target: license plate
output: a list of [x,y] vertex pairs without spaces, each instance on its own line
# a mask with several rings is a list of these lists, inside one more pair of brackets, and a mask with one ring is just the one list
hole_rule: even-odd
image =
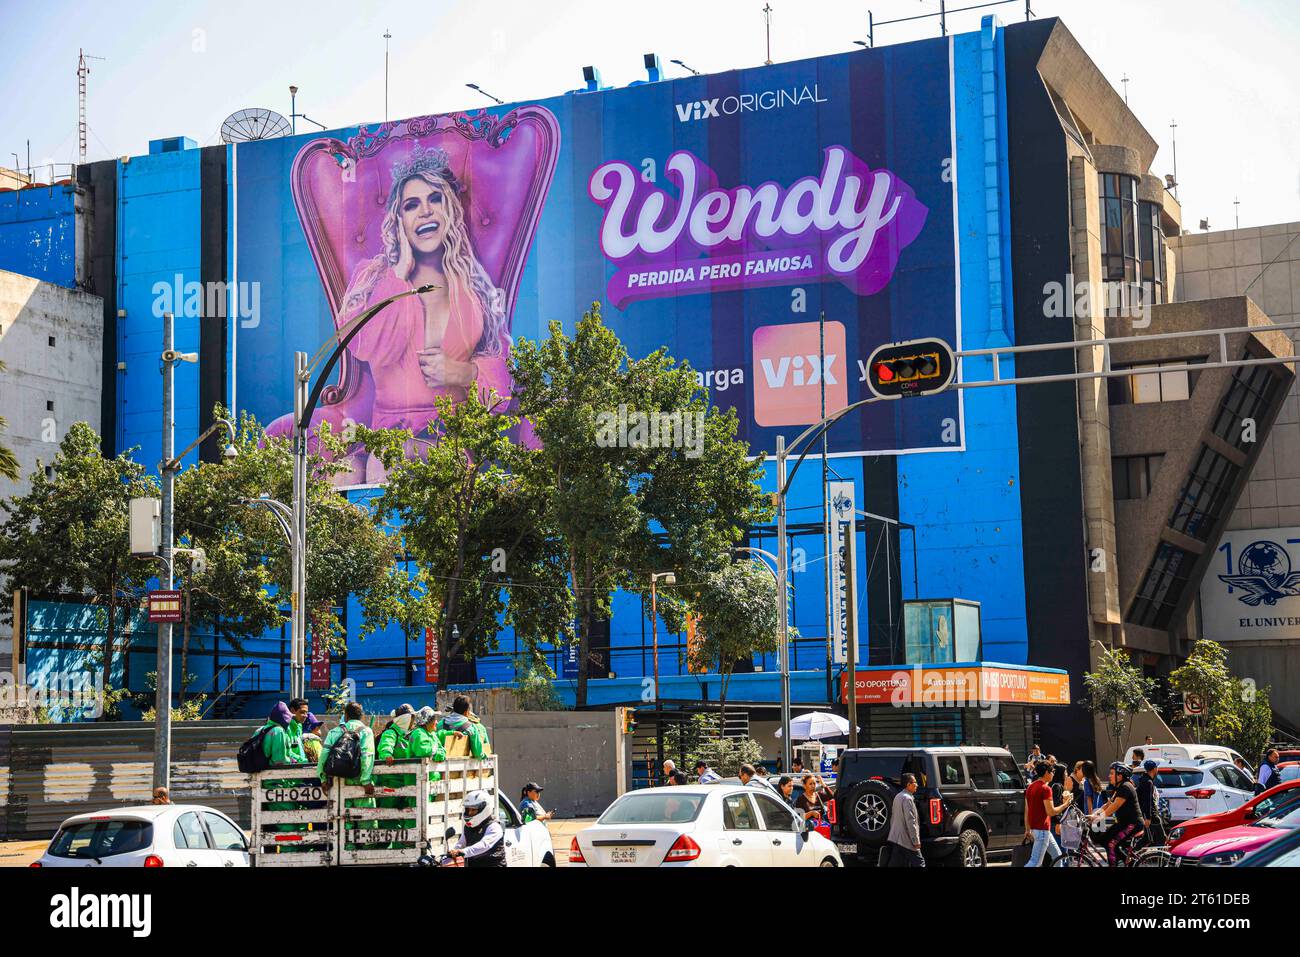
[[852,843],[836,842],[836,845],[841,854],[857,854],[857,845]]
[[630,864],[635,864],[637,860],[637,849],[634,847],[618,847],[610,849],[609,858],[611,864],[619,865]]

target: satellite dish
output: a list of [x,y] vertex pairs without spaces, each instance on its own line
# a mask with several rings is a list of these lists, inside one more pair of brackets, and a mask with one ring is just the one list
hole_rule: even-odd
[[260,108],[249,108],[240,110],[232,114],[223,121],[220,132],[221,138],[224,143],[246,142],[281,137],[290,131],[290,123],[286,118],[271,110]]

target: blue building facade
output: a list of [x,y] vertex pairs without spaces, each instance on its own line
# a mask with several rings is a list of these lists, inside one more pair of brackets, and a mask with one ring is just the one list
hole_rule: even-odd
[[[792,437],[804,428],[761,408],[758,346],[765,329],[790,321],[792,288],[812,297],[798,322],[816,322],[818,312],[846,330],[846,355],[864,357],[879,343],[940,334],[959,348],[976,349],[1033,341],[1017,321],[1019,255],[1011,172],[1028,147],[1014,138],[1009,88],[1023,87],[1052,20],[1005,29],[988,17],[977,32],[723,75],[564,95],[536,102],[564,132],[538,235],[510,293],[514,336],[539,336],[553,318],[571,329],[585,301],[610,298],[606,319],[636,356],[665,344],[698,369],[741,369],[753,388],[714,389],[713,402],[737,408],[754,450],[769,452],[776,433]],[[364,159],[372,141],[411,127],[395,124],[204,149],[161,140],[149,154],[95,166],[111,168],[114,225],[112,243],[115,377],[107,416],[114,450],[132,449],[145,464],[159,461],[161,409],[156,357],[161,345],[161,301],[177,315],[176,348],[203,356],[177,368],[177,444],[183,448],[207,423],[215,400],[253,411],[266,423],[289,408],[292,352],[314,352],[337,321],[321,250],[345,242],[304,218],[303,189],[299,160],[314,141],[328,140]],[[904,662],[903,601],[950,596],[980,603],[983,660],[1077,671],[1079,655],[1062,651],[1076,636],[1043,637],[1048,624],[1030,597],[1043,570],[1041,521],[1064,505],[1079,515],[1068,461],[1042,461],[1035,414],[1012,389],[982,389],[877,407],[831,432],[830,478],[854,483],[858,508],[891,521],[863,516],[857,527],[858,662],[878,666]],[[626,288],[625,262],[599,256],[595,236],[605,236],[589,158],[704,157],[724,188],[768,177],[784,186],[797,178],[782,149],[806,159],[792,141],[807,132],[816,157],[831,143],[843,143],[873,169],[888,167],[929,208],[925,226],[913,240],[899,240],[892,282],[867,293],[845,277],[799,275],[751,287],[682,288],[650,301]],[[827,657],[821,461],[811,459],[797,473],[789,499],[793,624],[801,634],[791,651],[796,701],[828,703]],[[353,678],[362,697],[402,696],[424,684],[423,637],[391,627],[362,640],[354,636],[359,612],[353,605],[347,659],[333,662],[332,678]],[[635,703],[652,666],[650,613],[639,596],[619,593],[607,631],[593,643],[611,677],[593,674],[591,704]],[[44,236],[65,250],[64,197],[51,197],[21,220],[0,196],[0,266],[22,260],[63,282],[71,272],[61,251],[33,259],[23,237]],[[691,112],[701,103],[743,101],[756,83],[787,91],[811,87],[815,104],[843,97],[853,108],[820,106],[803,121],[764,116],[696,123]],[[265,690],[281,689],[289,649],[285,630],[248,644],[243,659],[214,639],[192,650],[187,668],[199,689],[220,681],[219,669],[237,659],[255,661]],[[683,701],[717,699],[716,676],[690,674],[685,662],[686,638],[658,623],[662,693]],[[740,675],[731,699],[758,703],[779,700],[777,661],[763,655]],[[481,684],[509,683],[519,642],[506,628],[496,653],[475,661],[471,675]],[[185,300],[223,283],[222,316],[186,310]],[[572,695],[568,649],[549,652],[563,696]],[[1020,91],[1018,109],[1041,119],[1051,105]],[[647,134],[630,117],[648,110],[671,118]],[[749,545],[773,549],[776,528],[752,529]],[[1058,391],[1040,406],[1064,415],[1071,397]],[[486,114],[493,123],[529,104],[509,104]],[[148,630],[140,630],[136,658],[152,655]],[[348,497],[367,500],[380,492],[359,482]],[[965,379],[989,378],[974,358],[964,368]],[[1066,474],[1059,502],[1049,490],[1056,470]],[[1066,195],[1064,174],[1042,186]],[[778,155],[770,167],[752,165],[759,153]],[[768,461],[764,488],[775,489],[775,466]],[[1074,594],[1080,581],[1049,579]],[[845,401],[860,396],[852,381]]]

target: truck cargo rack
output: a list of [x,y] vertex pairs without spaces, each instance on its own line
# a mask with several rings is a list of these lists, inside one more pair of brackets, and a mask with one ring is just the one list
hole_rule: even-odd
[[444,856],[455,839],[446,837],[449,830],[459,835],[463,828],[463,802],[467,792],[482,789],[498,800],[497,757],[459,757],[437,762],[427,758],[374,765],[374,777],[402,776],[407,783],[397,786],[374,785],[373,794],[367,795],[364,787],[333,780],[326,787],[311,764],[280,765],[249,775],[252,801],[250,859],[253,867],[334,866],[347,865],[412,865],[423,855]]

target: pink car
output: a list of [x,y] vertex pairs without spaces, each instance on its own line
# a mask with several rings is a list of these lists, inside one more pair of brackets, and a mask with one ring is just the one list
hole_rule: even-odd
[[1300,806],[1289,804],[1249,825],[1229,827],[1185,840],[1173,848],[1172,853],[1177,866],[1230,866],[1246,855],[1292,831],[1300,829]]

